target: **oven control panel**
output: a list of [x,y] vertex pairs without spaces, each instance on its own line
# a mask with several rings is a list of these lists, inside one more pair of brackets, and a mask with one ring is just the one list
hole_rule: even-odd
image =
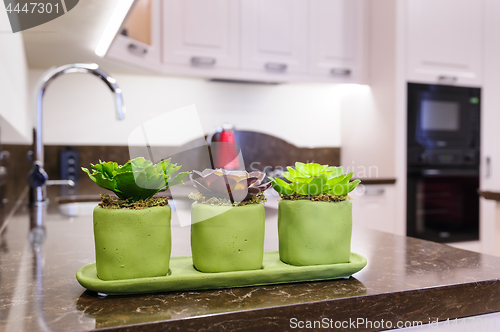
[[479,151],[474,149],[436,149],[430,150],[414,149],[408,151],[408,166],[437,166],[441,165],[460,166],[471,166],[479,164]]

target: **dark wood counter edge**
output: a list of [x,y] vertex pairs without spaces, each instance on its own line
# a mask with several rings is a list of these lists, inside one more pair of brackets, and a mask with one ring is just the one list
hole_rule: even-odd
[[[129,332],[144,331],[147,326],[147,331],[197,331],[201,329],[205,331],[257,331],[262,332],[291,329],[290,320],[295,317],[299,321],[321,321],[326,318],[330,321],[352,321],[356,322],[360,318],[373,323],[384,321],[383,329],[397,328],[398,322],[415,322],[419,321],[423,324],[450,319],[467,317],[500,311],[500,279],[492,279],[483,281],[467,283],[372,295],[368,295],[299,304],[281,306],[252,310],[193,317],[157,322],[99,329],[93,331],[125,331]],[[374,326],[365,325],[361,326],[344,328],[343,331],[376,331],[382,328]],[[391,328],[387,325],[390,320]]]
[[479,195],[484,198],[490,200],[500,201],[500,192],[483,191],[479,190],[478,191]]
[[382,184],[380,185],[387,184],[395,184],[396,182],[396,178],[359,178],[357,179],[361,180],[361,184],[366,185],[377,185]]

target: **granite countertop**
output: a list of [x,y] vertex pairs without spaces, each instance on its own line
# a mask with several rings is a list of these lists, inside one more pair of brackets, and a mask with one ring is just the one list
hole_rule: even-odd
[[[81,287],[74,276],[78,268],[94,261],[92,219],[91,215],[71,218],[50,212],[45,218],[46,238],[42,246],[34,250],[29,239],[30,211],[22,206],[7,221],[7,225],[0,236],[0,330],[13,331],[73,331],[112,328],[129,331],[162,331],[166,330],[187,331],[262,331],[291,330],[291,318],[300,321],[325,319],[341,322],[360,319],[389,322],[395,327],[398,321],[434,321],[500,311],[500,258],[462,250],[441,244],[354,227],[352,250],[366,257],[369,265],[349,279],[229,289],[170,293],[132,296],[102,297]],[[174,222],[172,227],[173,239],[173,256],[189,255],[189,228],[183,228]],[[277,250],[277,210],[267,209],[265,250]],[[378,329],[360,325],[355,331],[369,331]]]

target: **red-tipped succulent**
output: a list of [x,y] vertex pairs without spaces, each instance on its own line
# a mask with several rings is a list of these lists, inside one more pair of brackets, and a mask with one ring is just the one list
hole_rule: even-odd
[[207,197],[229,198],[232,202],[242,202],[262,193],[271,186],[271,181],[263,183],[265,177],[264,173],[257,171],[249,173],[245,171],[232,171],[221,169],[214,170],[212,169],[206,169],[202,172],[194,171],[190,176],[194,185],[201,194]]

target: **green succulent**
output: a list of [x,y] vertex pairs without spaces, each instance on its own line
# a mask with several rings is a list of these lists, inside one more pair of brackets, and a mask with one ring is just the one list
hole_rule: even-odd
[[346,195],[350,192],[355,189],[360,182],[360,180],[349,182],[353,175],[353,171],[345,175],[343,167],[337,167],[312,163],[305,164],[300,162],[295,162],[295,169],[291,167],[287,167],[288,171],[281,174],[289,183],[279,178],[270,178],[273,188],[279,193],[286,196],[293,195],[298,195],[317,196],[323,194],[328,194],[340,197]]
[[93,169],[92,175],[87,168],[82,167],[82,170],[100,187],[114,192],[120,199],[134,202],[150,198],[159,192],[166,191],[171,186],[178,184],[183,184],[183,179],[189,175],[189,172],[182,172],[173,177],[173,174],[178,171],[181,167],[171,163],[170,159],[162,161],[155,165],[151,161],[147,160],[142,157],[139,157],[129,161],[123,165],[119,165],[115,162],[104,162],[100,161],[97,165],[90,164]]

